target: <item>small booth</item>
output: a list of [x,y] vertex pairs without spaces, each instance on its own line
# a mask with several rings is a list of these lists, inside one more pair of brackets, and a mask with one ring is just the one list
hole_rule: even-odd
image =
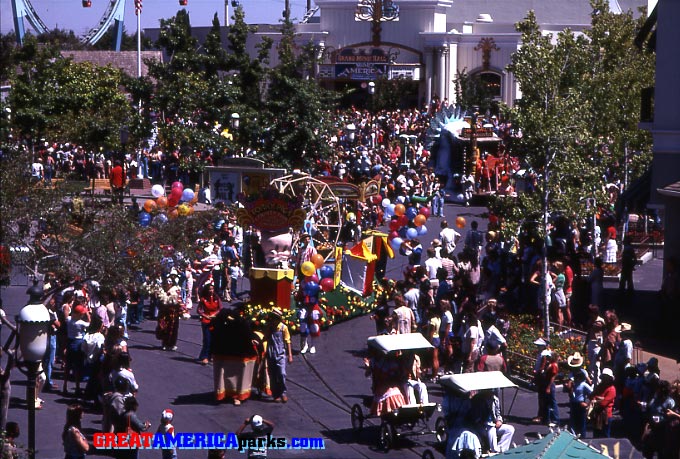
[[370,295],[373,291],[373,283],[376,273],[384,272],[387,260],[387,258],[394,258],[394,253],[388,242],[388,235],[383,233],[375,232],[371,232],[367,237],[350,249],[346,250],[342,255],[341,281],[347,287],[364,297]]

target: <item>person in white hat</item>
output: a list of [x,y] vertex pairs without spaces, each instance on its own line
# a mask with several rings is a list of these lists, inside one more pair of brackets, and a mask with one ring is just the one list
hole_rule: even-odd
[[[263,439],[266,441],[258,442],[257,448],[250,448],[246,450],[246,459],[263,458],[267,458],[267,438],[272,432],[274,428],[274,423],[257,414],[256,414],[251,417],[244,420],[243,424],[239,427],[235,433],[239,438],[256,439]],[[247,426],[251,426],[251,432],[243,433]]]
[[620,390],[623,388],[624,377],[625,368],[631,364],[634,348],[632,337],[632,326],[628,323],[622,322],[613,330],[619,334],[621,340],[617,351],[614,357],[614,372],[617,389]]
[[594,404],[593,413],[591,413],[591,418],[594,422],[593,431],[594,438],[606,438],[610,437],[611,429],[611,421],[613,413],[613,407],[616,397],[616,389],[614,385],[614,375],[612,369],[607,367],[602,370],[599,383],[593,392],[593,400]]
[[587,373],[583,367],[585,360],[580,352],[576,352],[567,358],[567,362],[572,371],[569,380],[565,383],[565,387],[569,394],[570,402],[570,413],[569,426],[581,439],[586,438],[587,407],[589,406],[589,399],[593,391],[593,388]]
[[[162,411],[159,425],[156,431],[157,433],[174,435],[175,431],[174,427],[172,423],[174,419],[174,411],[170,409],[166,409]],[[162,459],[177,459],[177,453],[175,447],[170,447],[172,448],[162,449]]]

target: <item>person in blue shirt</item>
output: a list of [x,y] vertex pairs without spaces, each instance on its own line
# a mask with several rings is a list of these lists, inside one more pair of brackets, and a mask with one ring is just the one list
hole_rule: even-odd
[[584,357],[578,352],[568,358],[567,362],[572,371],[569,381],[564,385],[569,393],[570,405],[570,411],[569,426],[572,431],[582,439],[586,438],[587,410],[593,390],[587,373],[583,367]]

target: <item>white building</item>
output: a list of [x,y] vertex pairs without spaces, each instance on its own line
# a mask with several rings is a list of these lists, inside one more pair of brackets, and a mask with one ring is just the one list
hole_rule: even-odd
[[[309,22],[296,24],[300,44],[312,42],[322,49],[323,62],[318,68],[317,77],[323,85],[329,88],[355,88],[366,91],[367,81],[385,77],[392,79],[402,76],[413,80],[413,91],[418,97],[413,103],[424,104],[436,96],[451,101],[455,99],[455,78],[458,72],[480,75],[494,89],[497,99],[510,105],[521,96],[513,76],[506,71],[512,54],[520,45],[520,35],[515,29],[515,24],[525,18],[530,9],[534,11],[543,33],[558,32],[568,27],[574,31],[581,31],[590,25],[592,9],[588,0],[393,0],[399,11],[399,20],[381,22],[380,44],[374,43],[371,23],[356,20],[358,2],[389,5],[387,0],[315,0],[318,12]],[[276,40],[280,37],[278,25],[261,25],[249,42],[250,51],[255,55],[255,46],[265,34]],[[610,10],[617,12],[631,10],[638,14],[638,6],[646,6],[646,0],[610,0]],[[193,28],[193,33],[200,39],[207,34],[209,28]],[[157,29],[144,31],[153,40],[158,34]],[[271,64],[276,66],[277,60],[273,50]],[[226,43],[226,30],[222,36]]]

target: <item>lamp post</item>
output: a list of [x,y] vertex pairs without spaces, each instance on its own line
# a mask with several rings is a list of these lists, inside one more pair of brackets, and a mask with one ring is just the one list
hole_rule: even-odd
[[21,309],[16,319],[18,330],[18,336],[20,355],[17,366],[27,377],[26,401],[29,413],[28,418],[28,451],[30,459],[35,459],[35,419],[36,381],[39,368],[47,349],[49,334],[50,316],[45,306],[41,303],[42,289],[36,288],[31,293],[29,303]]
[[399,7],[391,0],[360,0],[355,11],[355,21],[372,22],[372,41],[374,46],[379,46],[381,42],[381,35],[382,27],[380,23],[390,21],[398,21],[399,17]]
[[[236,145],[237,149],[238,147],[237,139],[238,137],[238,131],[240,124],[240,115],[235,112],[231,114],[230,126],[232,128],[234,144]],[[238,155],[233,155],[236,156]]]

